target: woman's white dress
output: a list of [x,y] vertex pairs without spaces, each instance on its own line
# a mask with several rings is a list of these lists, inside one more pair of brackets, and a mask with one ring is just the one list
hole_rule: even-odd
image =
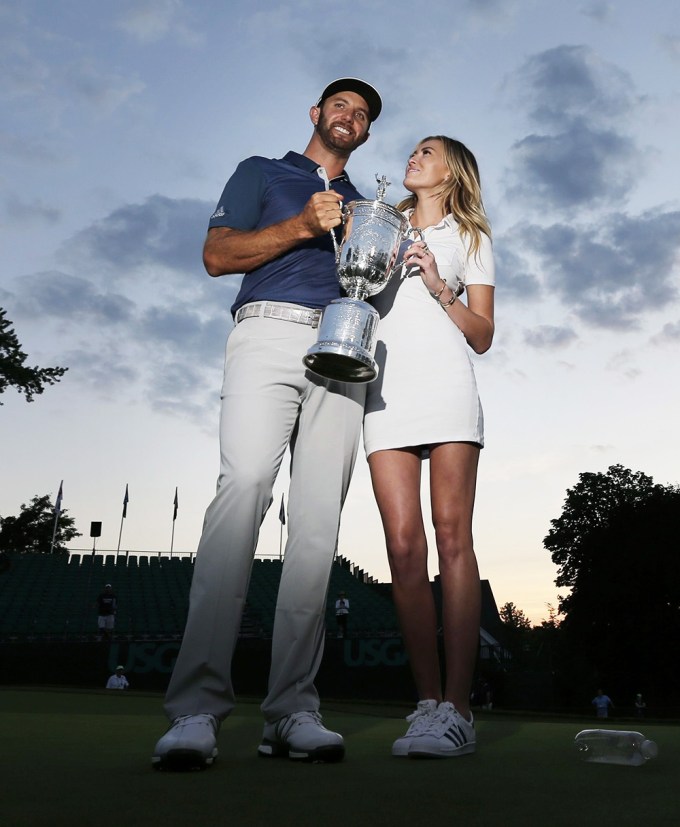
[[[364,424],[364,444],[367,457],[374,451],[411,446],[424,446],[444,442],[470,442],[484,446],[483,415],[468,345],[462,333],[425,287],[417,267],[406,269],[398,266],[387,286],[371,300],[380,315],[375,357],[379,367],[378,379],[368,385]],[[454,290],[459,280],[465,285],[476,284],[495,285],[495,276],[491,240],[482,234],[480,250],[468,258],[469,239],[461,238],[456,221],[450,214],[438,224],[423,231],[424,239],[435,257],[440,274]],[[410,241],[402,244],[402,253],[410,245]]]

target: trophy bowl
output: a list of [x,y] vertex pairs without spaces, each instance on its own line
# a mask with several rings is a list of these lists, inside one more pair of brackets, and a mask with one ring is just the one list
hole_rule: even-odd
[[402,239],[406,236],[408,221],[397,209],[381,201],[385,183],[383,178],[378,199],[352,201],[343,210],[344,227],[342,241],[336,255],[336,268],[339,281],[348,296],[334,300],[324,309],[317,340],[304,357],[303,362],[311,371],[323,377],[344,382],[363,383],[373,381],[379,372],[374,358],[379,313],[363,299],[378,293],[386,286],[393,272]]

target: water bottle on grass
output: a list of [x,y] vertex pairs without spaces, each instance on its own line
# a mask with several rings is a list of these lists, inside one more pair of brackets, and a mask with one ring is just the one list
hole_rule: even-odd
[[658,748],[655,742],[646,738],[640,732],[594,729],[580,731],[576,736],[574,743],[580,758],[586,762],[639,766],[646,763],[650,759],[656,757],[658,753]]

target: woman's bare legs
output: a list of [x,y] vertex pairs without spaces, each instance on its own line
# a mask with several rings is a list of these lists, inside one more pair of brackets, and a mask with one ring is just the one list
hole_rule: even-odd
[[478,650],[481,606],[481,594],[478,568],[473,546],[472,521],[480,448],[468,443],[443,443],[430,448],[430,480],[433,521],[438,551],[443,603],[443,625],[446,672],[444,700],[451,702],[464,717],[469,718],[471,687]]
[[393,596],[419,699],[442,700],[441,680],[437,644],[435,606],[427,568],[427,542],[423,523],[420,494],[421,476],[421,452],[410,449],[375,451],[368,458],[374,492],[383,523],[392,578]]
[[[463,716],[470,717],[469,697],[478,650],[481,603],[479,576],[472,538],[472,518],[475,496],[479,448],[469,443],[443,443],[430,448],[430,482],[433,520],[438,551],[443,603],[443,622],[446,675],[444,699],[452,702]],[[442,695],[436,632],[436,614],[427,567],[427,546],[420,501],[421,469],[420,452],[411,448],[374,452],[368,459],[376,499],[383,523],[392,578],[394,599],[419,698],[441,700]]]

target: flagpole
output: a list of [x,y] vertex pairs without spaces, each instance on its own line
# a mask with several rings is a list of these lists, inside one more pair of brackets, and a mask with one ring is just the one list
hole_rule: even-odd
[[123,517],[121,517],[120,527],[119,534],[118,543],[116,553],[116,557],[117,559],[119,553],[121,540],[123,525]]
[[53,533],[51,543],[50,553],[53,553],[54,549],[55,542],[57,529],[58,524],[59,512],[55,511],[55,518],[54,522]]
[[124,496],[122,513],[119,533],[118,544],[116,554],[117,558],[120,548],[123,526],[123,522],[126,516],[127,505],[129,500],[128,493],[128,484],[126,484],[125,494]]
[[55,503],[55,517],[50,552],[53,553],[54,549],[58,525],[58,521],[61,509],[61,505],[63,489],[63,480],[61,480],[60,485]]
[[172,533],[171,538],[170,557],[172,557],[173,550],[174,544],[174,539],[175,523],[177,515],[178,509],[178,490],[176,486],[174,501],[173,504]]

